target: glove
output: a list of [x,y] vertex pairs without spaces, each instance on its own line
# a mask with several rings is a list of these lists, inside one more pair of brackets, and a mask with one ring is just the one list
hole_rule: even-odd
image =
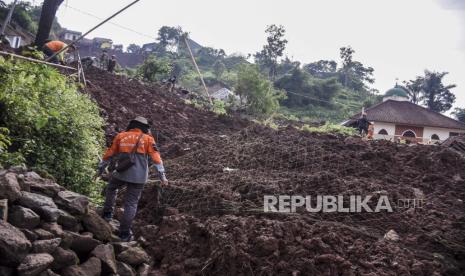
[[102,175],[109,164],[109,161],[103,160],[98,164],[98,174],[99,176]]
[[159,177],[162,182],[162,183],[167,184],[168,180],[167,180],[164,167],[162,163],[160,164],[155,164],[155,168],[156,167],[159,174]]

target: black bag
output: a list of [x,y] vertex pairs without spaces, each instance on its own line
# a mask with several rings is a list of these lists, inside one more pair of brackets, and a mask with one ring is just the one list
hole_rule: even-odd
[[129,155],[127,156],[122,156],[119,158],[118,159],[115,166],[115,170],[118,172],[123,172],[127,170],[132,167],[135,163],[135,154],[139,145],[141,139],[144,134],[141,134],[138,139],[136,144]]

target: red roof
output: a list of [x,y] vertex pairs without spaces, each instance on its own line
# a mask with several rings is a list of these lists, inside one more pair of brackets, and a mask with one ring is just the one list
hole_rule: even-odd
[[[407,101],[402,101],[388,100],[366,109],[367,117],[368,121],[383,122],[406,125],[421,126],[445,128],[458,129],[465,130],[465,124],[444,115]],[[359,113],[350,118],[353,120],[360,118],[361,114]]]

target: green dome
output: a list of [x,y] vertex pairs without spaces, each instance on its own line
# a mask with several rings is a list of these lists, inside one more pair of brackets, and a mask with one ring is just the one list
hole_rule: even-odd
[[397,86],[387,91],[384,96],[385,97],[397,96],[402,97],[409,98],[408,93],[402,88]]

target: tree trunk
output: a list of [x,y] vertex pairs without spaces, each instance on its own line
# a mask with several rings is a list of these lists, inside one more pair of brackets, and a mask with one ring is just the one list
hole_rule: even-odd
[[55,18],[56,13],[60,4],[65,0],[45,0],[42,7],[40,19],[38,29],[36,36],[35,43],[36,46],[41,47],[45,44],[45,42],[49,37],[53,22]]

